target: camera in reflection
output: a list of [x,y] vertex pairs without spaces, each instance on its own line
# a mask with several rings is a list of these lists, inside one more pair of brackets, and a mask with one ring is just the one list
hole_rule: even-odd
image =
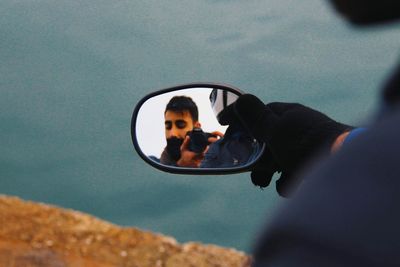
[[193,130],[188,132],[187,134],[190,138],[189,147],[188,145],[189,150],[196,153],[200,153],[204,151],[207,146],[208,144],[209,146],[208,138],[212,137],[216,137],[216,136],[210,133],[204,132],[201,128],[197,127],[194,127]]

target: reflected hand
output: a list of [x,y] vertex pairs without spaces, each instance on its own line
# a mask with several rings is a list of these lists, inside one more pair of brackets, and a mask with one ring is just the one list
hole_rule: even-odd
[[213,143],[217,141],[223,137],[224,135],[224,134],[218,131],[214,131],[210,133],[214,136],[213,137],[209,137],[208,139],[208,143]]
[[199,153],[196,153],[189,150],[189,146],[190,138],[189,136],[186,136],[180,148],[181,154],[181,158],[177,161],[177,165],[181,167],[193,167],[197,168],[199,167],[201,162],[204,158],[204,156],[208,149],[208,145],[206,148],[203,152]]

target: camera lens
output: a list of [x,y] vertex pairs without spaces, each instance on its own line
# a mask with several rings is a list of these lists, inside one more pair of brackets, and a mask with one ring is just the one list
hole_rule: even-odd
[[208,144],[208,141],[207,134],[203,132],[201,128],[194,128],[189,134],[190,137],[189,150],[196,153],[200,153],[203,152]]

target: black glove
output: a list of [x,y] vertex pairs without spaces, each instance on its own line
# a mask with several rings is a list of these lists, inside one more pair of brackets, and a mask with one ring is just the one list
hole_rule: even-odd
[[266,105],[255,96],[247,94],[240,96],[234,104],[234,111],[236,115],[242,123],[253,135],[258,140],[266,143],[267,148],[264,154],[252,171],[251,176],[253,183],[259,186],[267,186],[275,172],[281,172],[280,178],[276,183],[277,192],[282,196],[288,196],[296,187],[300,182],[296,176],[299,170],[318,152],[325,147],[328,154],[330,147],[338,136],[347,131],[353,127],[336,122],[322,113],[297,103],[271,103]]

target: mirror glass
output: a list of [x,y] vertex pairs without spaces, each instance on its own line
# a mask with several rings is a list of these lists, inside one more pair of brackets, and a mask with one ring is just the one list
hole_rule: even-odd
[[226,90],[200,87],[169,91],[145,98],[136,114],[134,133],[134,139],[136,139],[136,150],[140,149],[141,156],[146,158],[154,164],[176,168],[204,169],[227,168],[247,166],[253,162],[259,155],[262,147],[241,125],[237,120],[230,118],[232,111],[228,112],[240,93]]

